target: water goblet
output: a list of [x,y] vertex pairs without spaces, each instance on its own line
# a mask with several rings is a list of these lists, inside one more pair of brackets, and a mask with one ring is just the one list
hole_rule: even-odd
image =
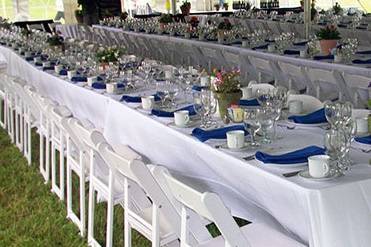
[[250,145],[254,147],[259,146],[259,144],[256,140],[255,135],[256,137],[256,134],[260,128],[260,123],[257,117],[258,113],[258,110],[256,109],[246,109],[244,113],[244,125],[245,129],[250,133],[251,140],[250,138]]

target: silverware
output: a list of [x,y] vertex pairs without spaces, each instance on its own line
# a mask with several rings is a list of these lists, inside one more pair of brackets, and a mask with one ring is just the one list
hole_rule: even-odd
[[287,173],[283,173],[282,175],[287,178],[296,176],[297,175],[302,171],[300,170],[298,171],[296,171]]
[[254,160],[255,158],[255,154],[245,157],[241,158],[246,161]]

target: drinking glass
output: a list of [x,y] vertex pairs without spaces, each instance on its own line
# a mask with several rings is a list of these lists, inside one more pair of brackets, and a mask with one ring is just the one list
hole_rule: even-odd
[[246,130],[250,133],[251,140],[250,141],[250,145],[253,146],[259,146],[259,144],[256,140],[255,135],[256,137],[256,134],[260,128],[260,123],[257,116],[258,116],[258,110],[256,109],[246,109],[244,115],[244,126]]
[[325,133],[325,139],[324,141],[326,150],[326,154],[330,156],[332,163],[333,161],[333,166],[332,168],[334,173],[337,174],[344,174],[344,172],[347,168],[347,166],[342,163],[341,160],[343,154],[347,149],[346,140],[346,136],[343,130],[331,129]]
[[263,137],[262,138],[261,143],[265,144],[269,144],[272,142],[269,136],[268,131],[273,125],[274,119],[274,109],[271,107],[264,107],[257,109],[257,117],[260,124],[260,128],[262,132]]

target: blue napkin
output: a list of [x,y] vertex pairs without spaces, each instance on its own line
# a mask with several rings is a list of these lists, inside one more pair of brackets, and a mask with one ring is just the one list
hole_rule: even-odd
[[87,81],[87,77],[83,76],[80,76],[76,75],[78,76],[73,76],[71,80],[73,82],[86,82]]
[[357,51],[356,54],[365,55],[371,55],[371,50],[368,50],[364,51]]
[[359,26],[355,28],[361,30],[366,30],[368,28],[364,26]]
[[42,63],[40,62],[36,62],[35,65],[38,66],[42,66]]
[[371,59],[365,60],[360,59],[357,59],[352,61],[354,64],[371,64]]
[[272,155],[262,152],[258,151],[255,155],[256,159],[264,163],[281,164],[295,164],[307,162],[308,158],[308,157],[316,155],[321,155],[325,154],[325,150],[326,149],[315,146],[311,146],[291,152],[285,154],[277,155]]
[[191,106],[184,107],[180,109],[170,112],[157,109],[153,109],[151,113],[156,116],[159,117],[174,117],[174,112],[183,110],[187,110],[189,111],[189,115],[192,116],[197,114],[195,110],[193,105],[189,105]]
[[260,106],[260,105],[257,99],[245,100],[242,99],[239,101],[239,105],[242,106]]
[[[102,82],[94,82],[92,85],[93,88],[96,89],[106,89],[106,83]],[[118,89],[122,89],[126,87],[124,86],[127,84],[123,83],[118,83],[117,86]]]
[[[135,96],[123,95],[121,99],[120,100],[120,101],[124,101],[130,103],[141,103],[141,96]],[[156,94],[154,95],[155,101],[159,101],[162,99],[157,95]]]
[[326,123],[327,121],[324,108],[323,108],[316,111],[306,115],[302,116],[290,116],[288,119],[292,120],[296,123],[303,124],[313,124],[322,123]]
[[355,141],[363,144],[367,144],[371,145],[371,135],[364,137],[359,137],[355,138]]
[[25,61],[33,61],[34,57],[35,56],[32,56],[24,58],[27,60]]
[[316,55],[318,56],[314,56],[313,59],[314,60],[332,60],[334,59],[334,55]]
[[202,91],[202,89],[207,89],[210,87],[206,86],[194,85],[192,86],[192,90],[197,91]]
[[252,48],[253,50],[262,49],[268,49],[268,44],[266,44]]
[[54,66],[52,65],[53,66],[43,67],[43,71],[50,70],[54,70]]
[[294,45],[297,46],[304,46],[309,42],[307,41],[303,41],[301,42],[295,42]]
[[66,69],[62,69],[59,73],[59,75],[67,75],[67,70]]
[[300,51],[298,50],[285,50],[284,53],[286,55],[300,55]]
[[200,128],[196,128],[192,131],[192,135],[202,142],[204,142],[210,139],[226,139],[226,133],[230,131],[241,130],[245,131],[245,135],[247,135],[247,133],[243,125],[234,125],[236,126],[231,126],[217,129],[209,130],[204,130]]
[[338,27],[343,28],[347,28],[347,25],[345,24],[338,24]]

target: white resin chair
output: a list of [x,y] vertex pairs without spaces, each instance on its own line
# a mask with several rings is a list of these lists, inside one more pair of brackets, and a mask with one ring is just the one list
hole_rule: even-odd
[[251,63],[257,72],[258,78],[257,78],[259,83],[268,82],[274,80],[276,84],[277,80],[278,82],[278,77],[275,71],[273,61],[253,56],[250,56],[249,59]]
[[352,102],[355,108],[356,107],[363,108],[367,107],[367,102],[370,98],[369,92],[370,92],[369,86],[371,83],[371,77],[366,77],[364,76],[351,74],[343,72],[343,74],[347,89],[352,96]]
[[[301,92],[304,91],[309,94],[310,89],[314,88],[309,78],[305,69],[305,67],[303,67],[297,64],[293,64],[281,61],[278,61],[278,65],[281,71],[282,76],[284,77],[287,84],[282,85],[286,87],[290,90],[293,90]],[[282,83],[280,80],[280,84]]]
[[349,101],[351,98],[347,89],[346,88],[344,80],[340,72],[314,68],[306,67],[307,73],[310,80],[316,91],[309,94],[312,94],[321,100],[345,100]]
[[8,134],[10,137],[12,143],[15,143],[15,114],[16,100],[15,91],[13,85],[13,78],[10,76],[6,75],[3,82],[4,88],[5,97],[4,102],[5,125],[7,129]]
[[290,94],[289,93],[287,102],[289,103],[289,102],[294,100],[298,100],[303,102],[303,112],[308,113],[310,113],[320,109],[324,107],[324,104],[318,99],[310,95],[298,94]]
[[[131,246],[131,229],[135,229],[147,238],[152,241],[152,246],[179,246],[180,229],[178,224],[180,224],[180,217],[158,185],[139,155],[133,151],[127,146],[122,146],[116,147],[115,151],[105,140],[101,133],[94,131],[90,135],[90,140],[85,143],[93,146],[90,152],[89,203],[88,234],[88,241],[90,246],[100,246],[98,242],[94,239],[94,221],[95,191],[97,191],[99,196],[108,202],[106,246],[112,246],[112,241],[113,213],[114,205],[120,204],[124,209],[125,247]],[[105,166],[98,164],[100,159],[104,160]],[[102,169],[106,169],[105,173]]]
[[[225,62],[221,51],[219,48],[215,48],[209,47],[203,45],[199,47],[199,48],[202,53],[204,59],[207,64],[207,68],[204,68],[209,70],[207,71],[212,71],[213,68],[220,68],[222,69],[225,64]],[[206,64],[204,65],[205,67],[206,65]]]
[[[240,228],[236,223],[229,211],[225,206],[217,194],[210,192],[202,192],[186,184],[165,172],[164,176],[173,195],[182,205],[181,246],[188,247],[192,246],[213,247],[225,246],[228,247],[232,246],[237,247],[293,247],[304,247],[304,245],[292,239],[275,229],[263,223],[251,223]],[[189,240],[190,233],[189,230],[189,218],[190,212],[194,212],[207,219],[215,223],[222,235],[196,244],[191,244]]]
[[[53,106],[55,107],[50,107],[47,113],[50,120],[51,128],[51,179],[52,187],[51,191],[57,195],[60,200],[64,200],[65,194],[65,162],[66,140],[66,132],[62,125],[62,119],[67,117],[71,117],[72,115],[71,111],[67,107],[63,106]],[[59,154],[59,167],[57,167],[57,150]],[[58,173],[57,168],[59,168],[59,181],[57,181],[57,175]],[[59,182],[59,184],[56,183]]]

